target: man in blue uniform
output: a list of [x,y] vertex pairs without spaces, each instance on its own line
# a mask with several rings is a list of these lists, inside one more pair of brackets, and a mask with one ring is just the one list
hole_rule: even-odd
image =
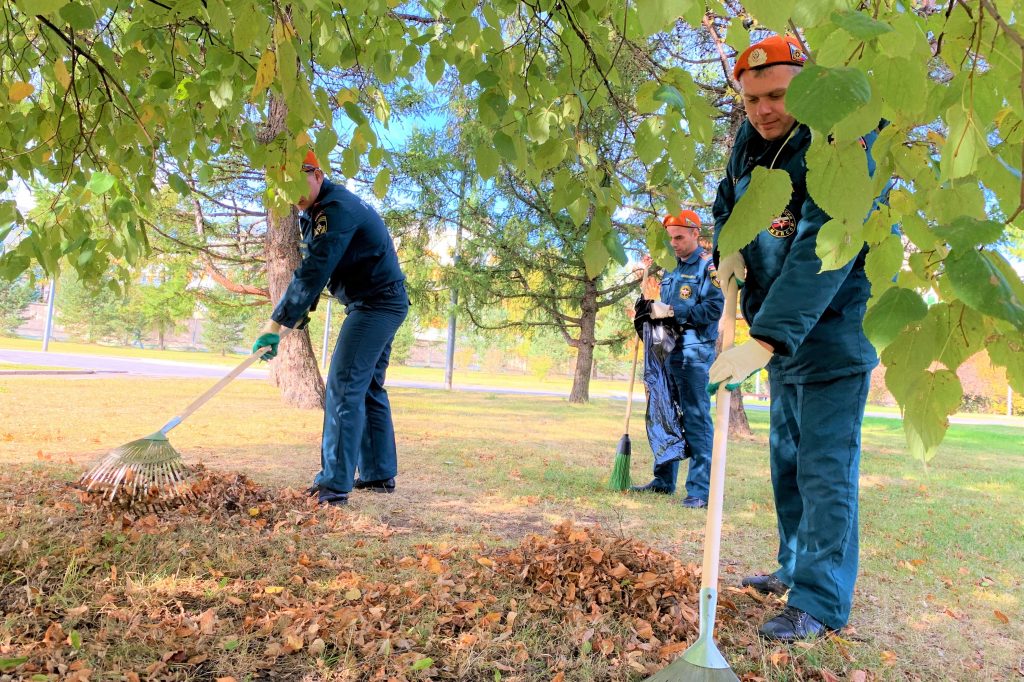
[[[722,353],[710,370],[712,392],[723,381],[732,386],[767,365],[771,388],[770,463],[779,534],[778,568],[773,574],[747,577],[741,583],[764,593],[789,594],[785,610],[762,625],[760,632],[766,638],[787,641],[816,637],[848,623],[858,563],[858,483],[861,425],[872,370],[878,357],[861,329],[870,290],[864,269],[865,250],[843,267],[823,273],[815,249],[817,233],[829,218],[806,192],[806,156],[812,132],[784,110],[785,92],[806,59],[799,42],[793,37],[774,36],[748,48],[738,58],[733,72],[741,88],[747,118],[738,134],[714,204],[715,244],[735,205],[749,185],[755,166],[786,170],[795,189],[786,210],[738,253],[727,254],[719,262],[719,277],[724,286],[733,278],[743,282],[742,310],[750,326],[751,340]],[[875,169],[869,151],[877,133],[863,137],[870,173]]]
[[[689,469],[686,482],[687,495],[682,503],[685,508],[703,508],[707,506],[713,433],[709,396],[706,391],[709,364],[714,360],[719,319],[725,302],[711,257],[698,243],[701,227],[700,218],[691,210],[684,210],[678,215],[670,215],[662,219],[678,263],[676,269],[662,278],[659,301],[650,302],[649,316],[654,320],[670,318],[680,327],[680,337],[669,359],[669,367],[678,396],[678,403],[682,413],[685,447],[689,457]],[[679,462],[687,453],[679,453],[667,461],[655,462],[653,480],[646,485],[632,487],[634,491],[672,494],[675,490]]]
[[[378,213],[350,191],[327,180],[314,154],[309,151],[303,165],[310,191],[297,202],[305,255],[252,350],[270,345],[271,349],[264,357],[276,357],[281,326],[293,328],[300,324],[325,287],[346,306],[346,314],[332,358],[326,389],[326,401],[321,453],[321,469],[309,491],[325,504],[346,505],[352,487],[380,492],[394,492],[397,469],[397,454],[390,406],[384,383],[394,336],[407,315],[409,303],[393,241]],[[361,479],[353,479],[357,468]]]

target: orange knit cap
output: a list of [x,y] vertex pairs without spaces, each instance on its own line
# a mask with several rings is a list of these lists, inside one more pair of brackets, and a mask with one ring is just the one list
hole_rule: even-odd
[[313,151],[309,150],[306,154],[302,167],[302,171],[311,171],[320,169],[320,165],[318,160]]
[[664,217],[662,222],[665,227],[677,226],[701,228],[701,221],[698,215],[693,210],[682,210],[678,215],[669,215]]
[[790,64],[802,67],[807,58],[798,40],[792,36],[775,35],[765,39],[745,49],[736,61],[733,73],[734,78],[738,82],[742,73],[749,69],[758,69],[777,64]]

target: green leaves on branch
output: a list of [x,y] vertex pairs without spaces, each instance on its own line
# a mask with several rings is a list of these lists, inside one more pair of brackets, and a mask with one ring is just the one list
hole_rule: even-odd
[[827,68],[808,62],[793,79],[786,93],[785,105],[788,112],[816,131],[827,133],[838,123],[858,109],[868,103],[871,97],[871,87],[865,74],[857,68]]
[[1010,323],[1024,334],[1024,284],[1003,256],[997,253],[966,248],[953,250],[945,261],[947,279],[957,297],[970,307],[979,312]]
[[778,33],[784,33],[787,29],[787,24],[796,4],[796,0],[745,0],[744,7],[763,25]]
[[723,256],[739,250],[748,244],[776,218],[788,205],[792,192],[792,186],[789,175],[786,171],[778,169],[769,169],[759,166],[754,168],[749,186],[735,206],[718,239],[718,249]]

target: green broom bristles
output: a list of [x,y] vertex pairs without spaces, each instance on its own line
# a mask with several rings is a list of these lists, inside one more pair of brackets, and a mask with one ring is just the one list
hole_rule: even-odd
[[611,491],[624,491],[629,489],[631,485],[630,468],[631,442],[628,434],[624,434],[620,440],[617,449],[612,473],[608,486]]

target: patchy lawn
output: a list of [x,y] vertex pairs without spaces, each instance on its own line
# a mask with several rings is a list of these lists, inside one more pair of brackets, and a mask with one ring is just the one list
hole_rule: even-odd
[[[238,381],[170,435],[187,462],[206,466],[196,474],[196,500],[166,514],[132,514],[91,506],[68,484],[105,451],[156,430],[209,381],[9,377],[0,382],[0,458],[7,466],[0,480],[1,670],[13,679],[289,679],[638,680],[671,661],[694,637],[704,516],[665,498],[610,493],[605,487],[621,428],[622,402],[600,401],[578,408],[558,399],[392,389],[402,468],[395,495],[354,494],[349,509],[318,509],[300,493],[318,469],[321,414],[281,408],[273,388],[257,381]],[[762,413],[751,413],[756,440],[730,445],[718,642],[743,680],[1017,680],[1024,676],[1024,593],[1019,566],[1024,565],[1024,432],[1008,428],[956,425],[928,469],[908,457],[897,420],[868,419],[863,437],[861,574],[851,626],[838,636],[799,646],[765,645],[755,630],[780,604],[736,588],[740,575],[771,568],[776,543]],[[632,476],[645,483],[651,462],[636,421]]]

